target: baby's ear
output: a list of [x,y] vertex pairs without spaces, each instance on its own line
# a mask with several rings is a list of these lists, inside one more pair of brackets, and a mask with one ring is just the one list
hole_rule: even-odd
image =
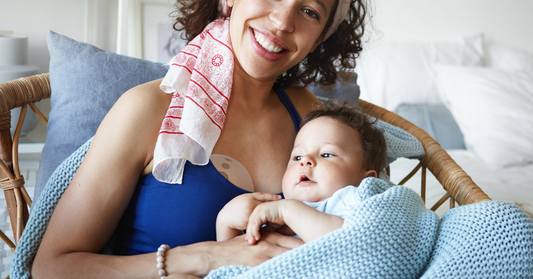
[[377,178],[377,172],[374,170],[369,170],[365,172],[365,178],[368,177],[372,177]]

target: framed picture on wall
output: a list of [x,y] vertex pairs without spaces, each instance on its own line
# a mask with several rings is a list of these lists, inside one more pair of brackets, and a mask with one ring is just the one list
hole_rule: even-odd
[[128,29],[128,55],[156,62],[166,63],[182,49],[186,45],[186,41],[181,38],[179,33],[173,29],[174,20],[171,13],[176,10],[175,1],[167,0],[130,0],[128,12],[129,19],[127,24],[133,27]]

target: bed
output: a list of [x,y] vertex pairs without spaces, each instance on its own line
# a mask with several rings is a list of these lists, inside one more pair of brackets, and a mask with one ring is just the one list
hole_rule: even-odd
[[[475,183],[494,200],[507,201],[517,205],[533,218],[533,145],[531,141],[533,134],[533,52],[515,47],[488,41],[482,33],[453,40],[377,40],[368,44],[361,57],[357,70],[361,98],[394,112],[428,132],[472,178]],[[400,158],[391,165],[391,180],[400,181],[418,162]],[[432,175],[428,175],[427,182],[428,191],[427,204],[433,204],[440,199],[445,192]],[[420,193],[420,171],[406,185]],[[450,207],[450,203],[445,203],[436,211],[441,217]]]

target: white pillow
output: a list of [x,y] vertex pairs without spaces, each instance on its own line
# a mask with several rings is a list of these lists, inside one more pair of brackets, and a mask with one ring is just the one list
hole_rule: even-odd
[[393,112],[400,103],[428,103],[432,104],[441,103],[438,94],[432,67],[433,63],[457,65],[484,65],[483,34],[451,41],[377,41],[366,46],[357,62],[358,83],[361,91],[361,98]]
[[489,165],[497,167],[501,167],[524,164],[533,162],[533,73],[524,71],[506,71],[488,68],[475,67],[435,66],[440,95],[457,122],[464,136],[466,147],[477,155],[483,161]]
[[509,46],[502,45],[495,43],[488,43],[486,49],[486,66],[497,69],[508,70],[521,70],[533,72],[533,51],[530,51],[516,48]]

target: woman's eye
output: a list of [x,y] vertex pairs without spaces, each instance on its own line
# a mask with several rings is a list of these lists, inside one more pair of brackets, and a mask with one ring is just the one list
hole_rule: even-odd
[[307,15],[312,17],[318,20],[320,20],[320,18],[318,14],[314,11],[310,9],[304,9],[304,13]]
[[328,158],[333,157],[333,154],[329,153],[323,153],[321,156],[324,158]]

